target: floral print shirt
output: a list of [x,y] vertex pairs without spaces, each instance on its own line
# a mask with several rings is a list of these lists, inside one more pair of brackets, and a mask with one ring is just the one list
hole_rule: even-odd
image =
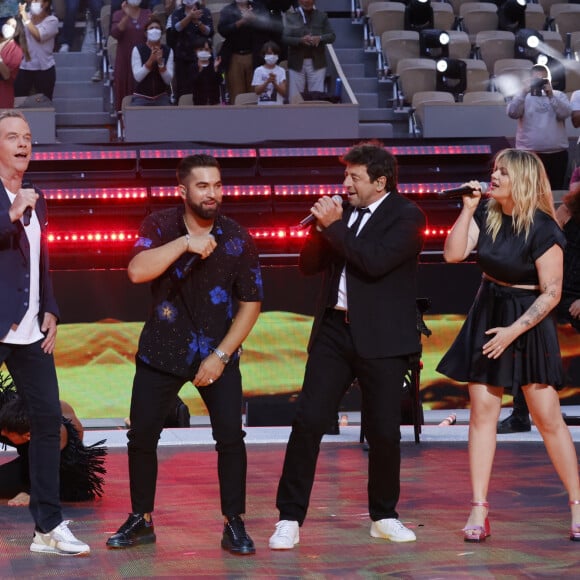
[[[203,261],[197,254],[185,253],[151,284],[152,300],[151,310],[140,337],[137,357],[147,364],[162,371],[189,379],[193,377],[201,361],[217,347],[230,328],[235,312],[235,302],[261,302],[263,297],[261,273],[257,250],[249,233],[235,221],[220,214],[215,220],[212,232],[217,242],[217,247],[211,255]],[[146,217],[141,226],[139,236],[134,248],[135,255],[141,251],[158,247],[186,234],[184,219],[184,208],[179,206],[154,213]],[[234,353],[233,360],[237,360],[238,354]]]

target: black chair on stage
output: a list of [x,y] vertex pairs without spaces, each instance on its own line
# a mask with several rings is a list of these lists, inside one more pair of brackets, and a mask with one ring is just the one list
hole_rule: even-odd
[[[402,402],[402,424],[412,424],[414,427],[414,440],[417,445],[420,441],[421,428],[424,423],[424,417],[420,391],[420,377],[422,366],[422,362],[421,358],[422,352],[422,347],[420,351],[409,356],[409,365],[402,387],[404,392]],[[416,300],[417,310],[417,331],[422,335],[429,337],[433,332],[426,326],[424,320],[424,314],[429,308],[432,301],[428,298],[419,298]],[[364,444],[365,438],[362,426],[362,416],[361,421],[360,442]]]

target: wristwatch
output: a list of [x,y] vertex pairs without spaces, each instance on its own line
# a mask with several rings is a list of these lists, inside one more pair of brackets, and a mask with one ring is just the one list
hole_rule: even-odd
[[214,353],[220,360],[224,365],[227,365],[230,361],[231,360],[230,355],[229,355],[222,351],[218,349],[214,349]]

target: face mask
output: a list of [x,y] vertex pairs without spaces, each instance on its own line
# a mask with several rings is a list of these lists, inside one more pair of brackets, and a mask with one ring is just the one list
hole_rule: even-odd
[[264,56],[265,63],[269,65],[275,65],[278,61],[279,58],[278,55],[272,54],[268,54]]
[[12,38],[14,36],[15,32],[15,27],[10,24],[4,24],[1,29],[2,37],[7,40]]
[[141,0],[127,0],[128,4],[131,6],[136,7],[140,6],[141,2]]
[[41,14],[43,10],[42,5],[40,2],[32,2],[30,5],[30,11],[32,15],[39,15]]
[[186,6],[194,6],[197,2],[197,0],[183,0],[183,4]]
[[201,61],[209,60],[211,56],[211,53],[208,51],[203,50],[205,51],[199,51],[197,54],[198,59]]
[[161,30],[156,28],[152,28],[147,30],[147,40],[151,42],[158,42],[161,38],[162,34]]

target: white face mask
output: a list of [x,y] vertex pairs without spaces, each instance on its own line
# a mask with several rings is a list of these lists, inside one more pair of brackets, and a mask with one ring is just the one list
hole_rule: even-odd
[[183,0],[183,4],[186,6],[194,6],[196,4],[197,0]]
[[208,51],[202,50],[204,51],[201,51],[197,52],[197,56],[200,61],[206,61],[210,59],[211,55],[212,54]]
[[156,28],[151,28],[147,30],[147,40],[151,42],[157,42],[161,39],[162,33],[160,29]]
[[7,40],[13,38],[13,37],[15,33],[15,28],[12,24],[5,23],[2,27],[1,31],[2,35],[3,38]]
[[127,0],[128,4],[131,6],[136,7],[140,6],[141,2],[141,0]]
[[30,11],[32,15],[39,15],[41,14],[43,10],[42,5],[40,2],[32,2],[30,5]]
[[278,61],[279,58],[278,55],[272,54],[265,54],[264,59],[265,63],[269,65],[275,65]]

